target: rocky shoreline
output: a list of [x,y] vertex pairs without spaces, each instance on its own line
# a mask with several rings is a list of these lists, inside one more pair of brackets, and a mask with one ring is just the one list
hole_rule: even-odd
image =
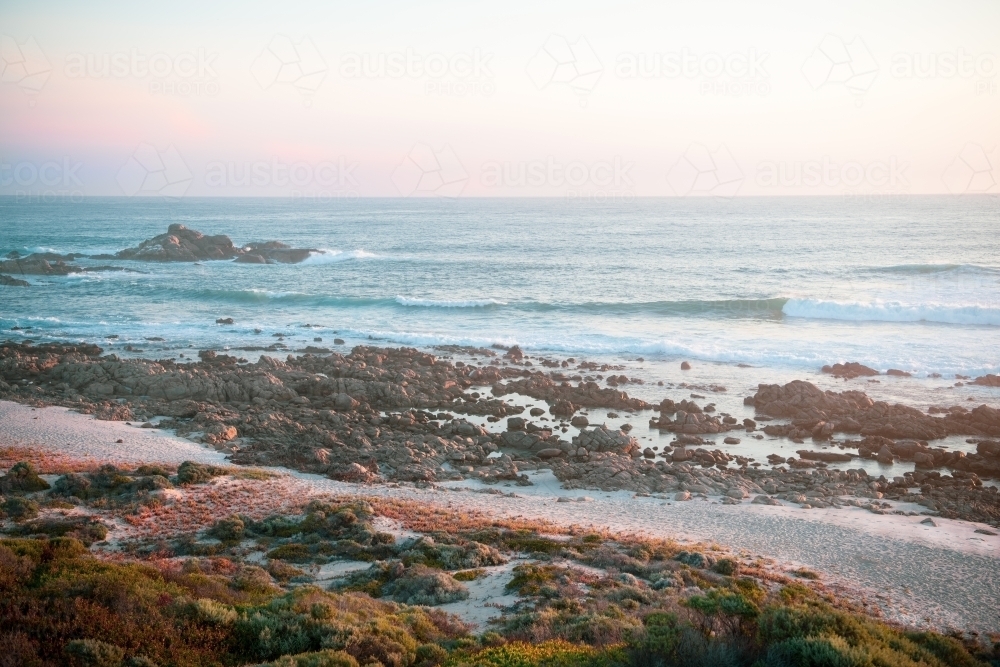
[[[981,481],[1000,478],[1000,411],[989,406],[932,408],[928,414],[907,406],[875,401],[860,391],[825,392],[804,381],[761,386],[745,403],[754,407],[757,418],[742,420],[690,400],[665,399],[655,406],[621,391],[626,375],[612,375],[603,387],[590,374],[601,369],[587,361],[536,359],[537,366],[519,350],[474,350],[477,362],[449,361],[412,348],[355,347],[350,353],[289,355],[285,361],[263,356],[255,364],[213,351],[201,351],[198,361],[120,359],[93,345],[0,343],[0,398],[22,402],[64,405],[105,419],[143,423],[149,427],[168,428],[226,453],[234,463],[284,466],[349,482],[411,482],[422,484],[470,478],[487,483],[530,484],[524,472],[549,468],[567,489],[629,490],[641,494],[662,494],[679,501],[705,495],[731,504],[793,502],[805,508],[855,505],[880,513],[893,511],[888,501],[920,503],[928,514],[1000,525],[998,489]],[[717,448],[705,436],[724,435],[730,441],[764,434],[804,444],[806,439],[827,449],[799,449],[797,458],[771,454],[768,466]],[[676,434],[670,446],[643,448],[631,431],[590,424],[580,411],[598,408],[652,414],[649,427]],[[871,476],[862,469],[833,470],[827,464],[847,462],[856,457],[914,462],[914,471],[889,479]],[[954,435],[965,436],[978,447],[975,455],[931,446],[932,441]],[[547,403],[548,409],[526,409],[508,400],[514,393]],[[472,421],[483,417],[507,427],[496,433]],[[579,428],[579,436],[564,437],[571,425]]]

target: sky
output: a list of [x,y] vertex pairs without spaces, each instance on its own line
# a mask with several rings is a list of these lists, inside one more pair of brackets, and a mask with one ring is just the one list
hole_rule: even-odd
[[921,194],[1000,192],[1000,9],[997,0],[941,2],[545,2],[464,3],[452,2],[64,2],[3,0],[0,11],[0,194],[38,200],[95,196],[290,196],[330,200],[353,197],[549,196],[614,201],[646,196],[836,195],[875,201]]

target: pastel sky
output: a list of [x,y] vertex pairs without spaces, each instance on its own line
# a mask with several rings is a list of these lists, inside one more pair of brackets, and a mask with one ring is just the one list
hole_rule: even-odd
[[625,200],[637,196],[840,195],[875,199],[929,193],[1000,192],[1000,2],[984,0],[949,3],[901,0],[830,2],[419,2],[65,2],[5,0],[0,7],[0,193],[25,197],[112,195],[161,196],[551,196]]

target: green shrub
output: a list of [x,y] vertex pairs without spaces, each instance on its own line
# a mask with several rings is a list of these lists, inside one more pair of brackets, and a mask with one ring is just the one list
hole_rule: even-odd
[[448,651],[438,644],[426,643],[417,647],[416,652],[416,657],[417,663],[423,667],[432,667],[440,664],[446,660],[449,655]]
[[70,641],[65,648],[66,657],[71,664],[81,667],[120,667],[125,653],[121,647],[104,642],[90,639],[84,639]]
[[309,562],[312,558],[312,554],[308,546],[300,543],[292,543],[279,546],[267,553],[268,559],[276,559],[298,563]]
[[198,463],[191,461],[183,461],[178,468],[177,477],[178,483],[185,484],[197,484],[206,482],[215,477],[226,474],[224,469],[209,465]]
[[557,640],[534,644],[515,642],[496,647],[487,648],[470,655],[456,655],[444,663],[449,667],[608,667],[626,664],[624,655],[619,648],[597,649],[592,647]]
[[231,516],[218,520],[210,530],[210,534],[224,542],[236,542],[241,540],[245,533],[245,524],[243,520],[240,516],[233,514]]
[[0,540],[0,644],[8,653],[3,656],[10,664],[147,666],[152,665],[233,665],[282,659],[276,664],[315,667],[330,666],[341,667],[380,662],[384,665],[416,665],[418,654],[428,667],[442,660],[441,651],[424,645],[445,645],[467,637],[465,625],[444,613],[380,602],[360,594],[332,594],[307,586],[285,594],[269,585],[270,577],[260,568],[243,565],[233,577],[204,574],[202,563],[192,559],[181,573],[133,563],[104,562],[89,555],[79,541],[67,538]]
[[821,577],[818,574],[812,571],[805,568],[799,568],[791,572],[794,576],[805,579],[812,580],[817,580]]
[[395,600],[407,604],[433,606],[467,599],[469,595],[467,588],[447,573],[417,565],[407,569],[406,573],[383,587],[383,594],[390,596]]
[[358,667],[359,664],[355,658],[343,651],[324,650],[324,651],[305,653],[293,656],[284,656],[269,664],[268,667]]
[[843,639],[836,637],[824,637],[810,638],[796,637],[771,646],[768,651],[765,662],[767,667],[863,667],[870,664],[862,653],[850,647]]
[[133,478],[125,474],[115,466],[110,464],[107,464],[102,466],[95,472],[90,475],[90,479],[94,486],[106,491],[115,491],[122,487],[126,487],[134,481]]
[[727,576],[733,576],[738,572],[739,566],[735,560],[731,558],[722,558],[715,563],[712,567],[713,570],[718,573]]
[[135,470],[135,474],[141,476],[160,476],[168,479],[171,473],[165,468],[159,465],[144,465],[140,466]]
[[53,491],[54,495],[70,496],[74,496],[81,499],[86,499],[89,495],[89,490],[91,486],[91,482],[89,478],[84,475],[76,473],[69,473],[58,478],[55,483]]
[[19,497],[13,497],[6,499],[2,506],[3,513],[15,521],[24,521],[38,517],[39,505],[35,501]]
[[45,480],[41,479],[32,464],[23,461],[15,464],[6,475],[0,478],[0,492],[19,492],[28,493],[46,490],[51,487]]
[[108,533],[108,528],[98,520],[88,516],[73,516],[64,518],[49,518],[36,520],[25,523],[12,532],[17,535],[45,535],[51,537],[71,537],[79,540],[86,546],[104,540]]
[[542,587],[554,583],[561,570],[555,566],[549,565],[539,565],[531,563],[516,566],[513,570],[513,576],[506,586],[507,592],[515,592],[521,595],[536,595],[541,591]]

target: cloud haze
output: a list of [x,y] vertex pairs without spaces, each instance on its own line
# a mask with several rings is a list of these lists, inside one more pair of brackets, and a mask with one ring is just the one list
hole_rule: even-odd
[[3,71],[0,86],[0,195],[302,196],[324,198],[367,196],[548,196],[620,199],[642,196],[838,195],[872,197],[951,192],[1000,192],[1000,5],[986,0],[946,5],[901,2],[793,3],[528,3],[198,3],[8,2],[0,9]]

